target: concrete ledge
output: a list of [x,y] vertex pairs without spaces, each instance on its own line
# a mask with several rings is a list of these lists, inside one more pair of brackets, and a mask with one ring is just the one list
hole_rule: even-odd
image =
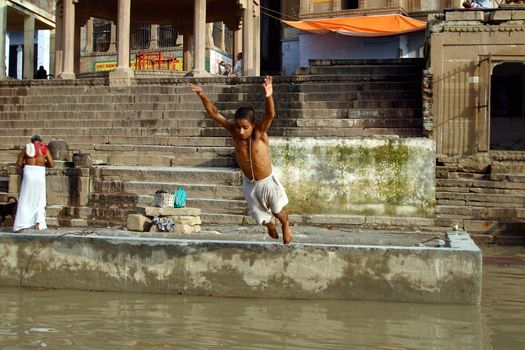
[[218,240],[172,239],[111,236],[80,236],[91,232],[79,232],[75,235],[24,233],[26,234],[0,233],[0,286],[135,292],[243,297],[349,299],[434,303],[480,304],[481,290],[481,252],[465,232],[458,231],[448,235],[451,248],[409,247],[300,243],[284,246],[278,243],[261,241],[245,240]]

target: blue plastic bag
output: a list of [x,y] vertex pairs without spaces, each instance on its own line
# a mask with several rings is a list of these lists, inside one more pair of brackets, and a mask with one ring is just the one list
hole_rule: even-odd
[[177,189],[177,190],[173,192],[174,198],[174,207],[177,208],[182,208],[186,206],[186,200],[187,194],[183,187],[181,187]]

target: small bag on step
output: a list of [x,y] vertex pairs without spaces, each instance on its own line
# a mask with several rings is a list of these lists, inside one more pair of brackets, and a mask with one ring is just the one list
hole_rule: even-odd
[[186,206],[186,200],[187,194],[183,187],[181,187],[177,189],[177,190],[173,192],[174,198],[174,207],[177,208],[182,208]]
[[163,190],[157,190],[154,196],[154,202],[155,206],[160,207],[173,207],[174,205],[174,195],[170,193],[168,193]]

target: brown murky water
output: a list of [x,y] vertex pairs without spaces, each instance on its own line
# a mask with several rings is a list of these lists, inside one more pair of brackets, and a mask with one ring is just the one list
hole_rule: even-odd
[[483,289],[482,306],[435,305],[347,301],[235,299],[165,295],[146,295],[69,291],[59,291],[0,288],[0,349],[252,349],[378,349],[389,350],[412,349],[525,349],[525,247],[484,247],[485,259]]

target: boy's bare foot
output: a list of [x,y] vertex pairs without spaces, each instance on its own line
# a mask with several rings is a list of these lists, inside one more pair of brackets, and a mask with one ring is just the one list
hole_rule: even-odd
[[268,224],[266,224],[266,226],[268,231],[268,235],[272,238],[274,239],[278,239],[279,237],[278,232],[274,224],[272,222]]
[[35,226],[35,230],[40,230],[40,225],[38,222]]
[[292,241],[293,237],[292,235],[292,231],[288,223],[287,224],[282,226],[283,234],[283,244],[288,244]]

